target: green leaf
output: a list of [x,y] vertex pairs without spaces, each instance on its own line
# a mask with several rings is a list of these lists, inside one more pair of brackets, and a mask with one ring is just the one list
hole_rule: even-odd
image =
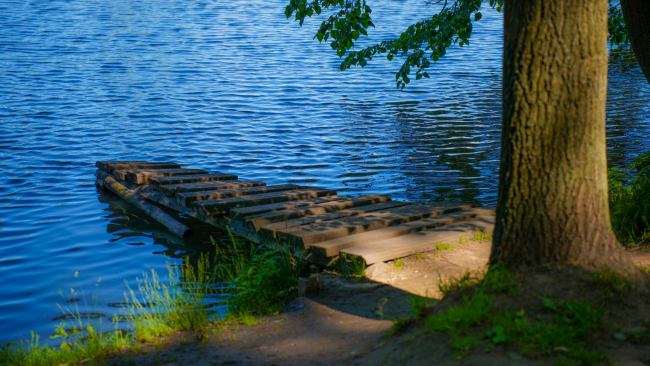
[[505,334],[505,329],[501,326],[494,325],[492,329],[495,335],[492,339],[493,343],[497,344],[500,343],[504,342],[508,339],[507,338]]
[[345,54],[346,50],[346,49],[342,47],[337,50],[337,54],[340,58],[341,57]]
[[626,335],[622,333],[614,333],[613,336],[613,338],[617,340],[622,341],[626,340]]
[[479,21],[482,17],[482,14],[480,12],[476,12],[478,13],[475,13],[475,21]]
[[316,38],[320,41],[318,42],[322,42],[324,35],[320,32],[319,31],[316,35]]
[[367,31],[363,28],[359,28],[359,32],[364,35],[366,36],[368,35]]
[[393,57],[393,54],[388,54],[387,57],[388,60],[391,61],[392,61]]
[[360,33],[357,31],[352,31],[351,33],[351,37],[355,40],[357,40],[359,36]]
[[332,49],[336,50],[338,47],[338,41],[334,40],[330,45]]

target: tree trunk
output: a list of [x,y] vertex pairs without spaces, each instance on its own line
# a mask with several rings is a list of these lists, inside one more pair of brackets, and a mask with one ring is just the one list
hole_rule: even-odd
[[616,239],[610,223],[606,174],[605,110],[607,79],[607,0],[505,0],[504,13],[503,121],[501,163],[497,216],[491,260],[492,264],[500,262],[510,267],[533,266],[557,263],[577,265],[591,269],[607,268],[619,273],[635,273],[635,267]]
[[647,0],[621,0],[620,2],[628,34],[635,56],[648,82],[650,83],[650,2]]

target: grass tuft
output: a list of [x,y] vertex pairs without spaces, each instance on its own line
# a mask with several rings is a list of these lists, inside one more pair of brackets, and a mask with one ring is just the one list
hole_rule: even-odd
[[492,235],[483,230],[476,226],[476,230],[474,235],[473,238],[474,241],[484,241],[484,240],[488,241],[492,241],[493,239]]

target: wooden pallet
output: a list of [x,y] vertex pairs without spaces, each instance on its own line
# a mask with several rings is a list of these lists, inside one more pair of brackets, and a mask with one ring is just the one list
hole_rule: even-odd
[[239,180],[237,176],[225,173],[183,168],[178,164],[171,162],[125,161],[101,161],[96,164],[100,171],[110,174],[126,187],[151,202],[168,207],[223,229],[228,229],[255,242],[277,246],[285,242],[298,253],[307,253],[307,258],[314,263],[326,264],[341,254],[362,259],[367,265],[434,249],[440,243],[457,243],[461,237],[470,237],[477,228],[487,232],[493,232],[495,216],[494,209],[455,202],[441,202],[424,205],[418,205],[392,200],[389,196],[369,195],[354,198],[339,196],[335,190],[290,184],[268,185],[264,182]]

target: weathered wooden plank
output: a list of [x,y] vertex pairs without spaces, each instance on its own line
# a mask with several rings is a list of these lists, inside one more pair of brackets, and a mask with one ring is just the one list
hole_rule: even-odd
[[199,182],[191,183],[171,184],[158,186],[158,189],[164,194],[172,197],[177,193],[192,192],[225,189],[229,189],[260,186],[265,186],[266,183],[258,181],[249,181],[227,180],[225,181]]
[[445,214],[420,220],[413,221],[380,229],[353,235],[338,238],[317,243],[311,245],[310,250],[314,256],[325,258],[338,255],[341,250],[352,247],[379,241],[445,225],[482,216],[490,215],[494,214],[494,209],[487,207],[479,207]]
[[331,196],[326,196],[308,199],[296,200],[266,204],[255,206],[236,208],[230,209],[230,219],[243,221],[249,218],[268,213],[286,210],[301,207],[308,207],[328,202],[350,199],[343,196],[333,195]]
[[96,167],[101,170],[106,171],[105,168],[107,164],[112,163],[121,163],[125,164],[132,163],[147,163],[147,161],[137,160],[129,160],[127,161],[97,161],[96,163]]
[[185,183],[206,182],[215,181],[236,180],[239,178],[235,175],[216,172],[208,174],[203,174],[175,176],[153,177],[149,178],[149,184],[156,189],[161,185],[178,184]]
[[390,196],[374,195],[368,195],[354,198],[346,198],[339,200],[326,202],[304,207],[293,208],[285,210],[270,212],[258,215],[252,215],[245,218],[245,225],[249,226],[257,231],[262,227],[273,223],[282,222],[308,216],[319,215],[351,208],[385,202],[391,201]]
[[200,215],[204,215],[208,217],[220,215],[228,215],[230,209],[240,207],[255,206],[273,203],[307,199],[319,197],[336,195],[336,191],[327,189],[317,188],[303,188],[301,189],[275,192],[252,195],[227,198],[223,199],[196,201],[192,205],[193,210]]
[[447,213],[471,208],[471,205],[460,203],[446,202],[423,205],[410,205],[387,210],[378,211],[333,221],[328,221],[317,224],[278,230],[276,237],[304,245],[306,249],[312,244],[324,241],[355,234],[379,229],[407,222],[440,215]]
[[321,222],[333,220],[381,210],[386,210],[411,204],[407,202],[392,201],[390,202],[385,202],[363,206],[317,215],[302,217],[290,220],[268,224],[260,228],[265,233],[273,235],[279,230],[285,230],[294,227],[304,225],[310,226]]
[[193,233],[191,229],[176,220],[159,208],[147,202],[136,194],[135,191],[127,189],[127,188],[115,180],[112,176],[102,170],[96,172],[97,180],[102,188],[107,188],[123,199],[144,212],[168,228],[172,232],[177,235],[184,238],[190,237]]
[[121,170],[144,169],[177,169],[182,167],[179,164],[171,162],[131,162],[127,163],[117,162],[109,162],[105,165],[104,170],[112,174],[116,170]]
[[143,184],[147,183],[148,179],[154,177],[186,175],[207,174],[207,171],[199,169],[192,169],[183,168],[179,169],[146,169],[124,170],[116,170],[112,173],[117,178],[138,184]]
[[190,207],[191,204],[196,201],[219,199],[242,196],[259,194],[273,192],[299,189],[302,186],[291,184],[280,184],[282,185],[261,186],[238,188],[233,189],[215,190],[195,192],[176,193],[176,197],[179,202],[186,207]]
[[412,255],[415,251],[420,252],[424,252],[436,249],[437,243],[458,244],[460,237],[471,238],[477,227],[483,230],[489,232],[493,231],[496,216],[493,214],[427,230],[413,233],[397,237],[341,250],[341,252],[351,257],[362,258],[367,265],[396,258]]

